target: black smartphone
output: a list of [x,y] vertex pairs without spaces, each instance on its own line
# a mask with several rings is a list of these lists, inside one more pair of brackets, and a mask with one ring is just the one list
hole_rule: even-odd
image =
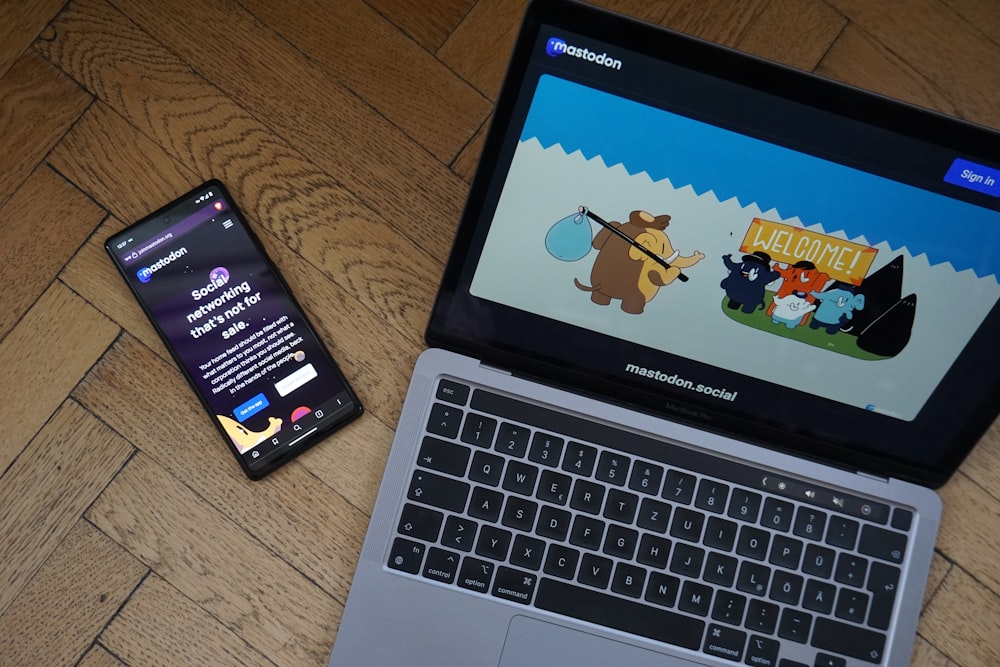
[[163,340],[249,478],[258,480],[362,413],[362,405],[222,183],[213,179],[109,238],[104,246]]

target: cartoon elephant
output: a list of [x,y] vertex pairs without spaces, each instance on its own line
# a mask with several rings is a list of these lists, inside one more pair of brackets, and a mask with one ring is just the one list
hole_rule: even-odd
[[731,310],[740,309],[745,313],[749,314],[764,306],[765,286],[780,277],[779,273],[771,268],[771,259],[767,253],[758,250],[752,254],[743,255],[741,263],[733,262],[731,254],[724,255],[722,259],[730,273],[719,285],[725,290],[729,300],[727,305]]
[[837,287],[823,292],[812,291],[811,295],[820,303],[809,324],[810,328],[815,329],[824,328],[830,335],[835,334],[852,319],[854,310],[864,310],[865,300],[864,294],[856,294],[849,289]]
[[700,251],[684,257],[674,248],[664,230],[671,219],[669,215],[654,216],[646,211],[631,211],[628,223],[608,222],[619,231],[664,260],[667,268],[607,228],[602,229],[595,237],[592,246],[599,251],[591,272],[591,286],[584,285],[578,280],[573,280],[578,288],[591,293],[592,302],[601,305],[609,305],[613,299],[620,299],[622,311],[632,314],[642,314],[647,303],[658,293],[659,288],[671,284],[680,274],[682,269],[691,267],[705,257]]

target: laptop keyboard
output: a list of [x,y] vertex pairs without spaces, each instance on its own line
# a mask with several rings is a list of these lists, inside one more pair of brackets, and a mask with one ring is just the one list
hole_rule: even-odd
[[766,667],[842,667],[851,663],[882,663],[912,517],[909,510],[776,476],[748,466],[561,413],[444,378],[437,389],[387,563],[389,568],[477,593],[590,622],[744,664]]

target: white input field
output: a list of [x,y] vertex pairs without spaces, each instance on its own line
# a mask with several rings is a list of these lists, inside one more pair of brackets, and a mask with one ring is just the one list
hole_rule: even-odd
[[273,384],[280,396],[284,397],[308,382],[318,376],[312,364],[308,364]]

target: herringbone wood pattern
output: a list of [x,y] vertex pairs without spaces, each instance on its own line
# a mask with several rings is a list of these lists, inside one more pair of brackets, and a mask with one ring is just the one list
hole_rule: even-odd
[[[0,575],[0,665],[326,665],[405,388],[522,9],[521,0],[295,0],[289,3],[260,0],[0,0]],[[102,251],[107,235],[210,176],[227,182],[368,406],[368,415],[266,481],[248,483],[222,444]],[[1000,4],[992,0],[604,0],[601,4],[689,33],[994,127],[1000,127]],[[943,491],[945,512],[913,665],[1000,665],[1000,437],[995,426]]]

